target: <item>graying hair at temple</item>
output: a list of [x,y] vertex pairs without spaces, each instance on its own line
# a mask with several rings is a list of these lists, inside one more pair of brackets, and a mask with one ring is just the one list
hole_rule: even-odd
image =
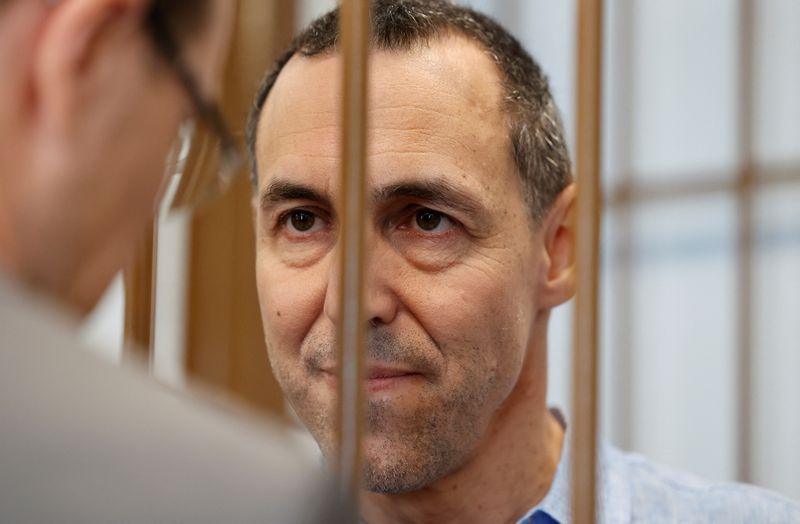
[[[406,51],[446,34],[460,34],[479,44],[498,67],[505,90],[504,109],[509,117],[509,133],[511,152],[525,190],[525,197],[535,222],[540,222],[557,196],[572,180],[571,166],[559,114],[549,88],[547,79],[539,66],[512,35],[491,18],[466,7],[459,6],[444,0],[374,0],[372,4],[372,48],[387,51]],[[258,121],[267,98],[281,70],[295,54],[311,57],[336,51],[339,43],[339,15],[338,8],[316,20],[302,32],[276,61],[259,88],[248,122],[247,139],[254,185],[257,178],[255,151]]]

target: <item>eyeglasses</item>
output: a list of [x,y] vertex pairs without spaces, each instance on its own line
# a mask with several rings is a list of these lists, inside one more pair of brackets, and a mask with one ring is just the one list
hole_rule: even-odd
[[[153,3],[150,8],[146,21],[146,27],[158,52],[173,71],[193,106],[196,119],[206,128],[207,133],[199,132],[193,122],[187,123],[182,126],[176,143],[167,160],[166,172],[168,178],[165,182],[169,184],[172,178],[186,175],[193,178],[181,180],[180,185],[183,190],[175,188],[182,195],[170,197],[172,207],[197,206],[224,192],[229,186],[242,165],[242,156],[233,135],[225,123],[218,105],[204,96],[196,79],[183,58],[178,40],[171,30],[163,9],[158,3]],[[201,154],[202,168],[193,168],[185,173],[185,161],[194,140],[197,148],[204,149],[207,138],[213,138],[217,143],[217,159],[209,158],[209,155]],[[217,172],[210,176],[206,176],[205,183],[201,178],[215,167]],[[218,161],[216,166],[207,165],[212,164],[214,160]]]

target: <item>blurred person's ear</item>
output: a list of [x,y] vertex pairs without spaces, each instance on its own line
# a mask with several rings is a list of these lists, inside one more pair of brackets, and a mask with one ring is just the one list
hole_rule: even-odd
[[143,40],[142,24],[150,3],[148,0],[62,0],[53,7],[43,30],[38,50],[34,73],[34,88],[41,115],[50,120],[46,123],[63,129],[62,125],[68,125],[85,107],[86,103],[103,103],[97,98],[110,95],[101,84],[113,73],[125,78],[125,69],[132,66],[129,59],[133,50],[141,47]]
[[543,246],[543,263],[541,272],[540,291],[540,301],[543,308],[550,309],[562,304],[574,296],[576,287],[575,260],[574,206],[576,195],[576,184],[569,184],[560,194],[550,208],[542,224]]

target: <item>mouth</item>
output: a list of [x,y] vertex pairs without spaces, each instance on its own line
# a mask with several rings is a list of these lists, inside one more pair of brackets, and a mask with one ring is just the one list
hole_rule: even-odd
[[423,375],[412,370],[407,370],[395,368],[378,366],[370,366],[367,370],[366,388],[369,393],[374,393],[411,385],[423,378]]
[[[388,390],[412,384],[423,379],[423,375],[416,371],[387,366],[373,365],[368,365],[366,371],[365,386],[367,393],[374,393]],[[321,370],[325,380],[335,386],[338,384],[338,370],[335,368],[326,368]]]

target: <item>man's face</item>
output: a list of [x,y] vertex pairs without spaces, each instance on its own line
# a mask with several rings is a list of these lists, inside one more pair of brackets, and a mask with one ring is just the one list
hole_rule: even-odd
[[[537,312],[537,284],[543,243],[530,218],[510,152],[507,120],[501,109],[503,90],[494,65],[477,46],[461,38],[449,37],[408,52],[377,52],[371,56],[367,211],[363,219],[367,237],[366,309],[369,317],[364,448],[366,485],[373,491],[401,492],[417,489],[459,468],[474,454],[499,408],[515,387],[532,338],[532,325]],[[329,457],[335,452],[335,325],[339,316],[338,299],[339,186],[340,56],[332,55],[310,58],[294,57],[283,70],[266,103],[258,131],[259,201],[257,212],[257,280],[267,347],[275,374],[295,410]]]

